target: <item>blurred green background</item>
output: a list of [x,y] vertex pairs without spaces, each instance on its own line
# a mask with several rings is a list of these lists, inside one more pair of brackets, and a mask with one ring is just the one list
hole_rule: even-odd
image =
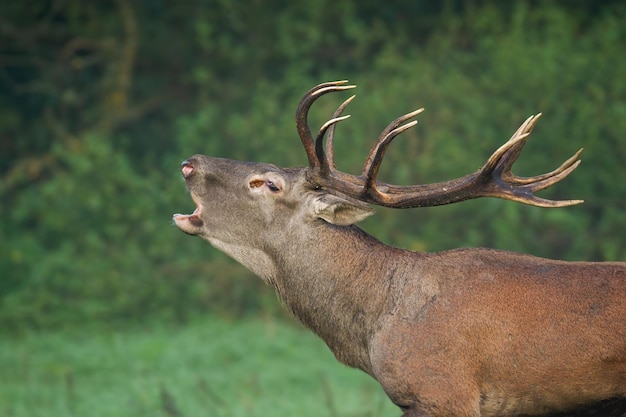
[[[471,173],[533,113],[545,113],[515,167],[516,174],[528,176],[550,171],[583,146],[583,163],[568,179],[541,194],[554,199],[585,199],[582,206],[547,210],[489,198],[450,206],[400,211],[382,209],[362,227],[385,242],[411,249],[433,251],[470,246],[486,246],[569,260],[626,260],[626,139],[626,2],[620,1],[376,1],[249,1],[217,0],[204,2],[35,0],[0,2],[0,338],[6,361],[25,364],[11,371],[17,385],[26,386],[31,354],[50,338],[75,346],[73,335],[122,334],[131,339],[138,326],[148,326],[158,340],[206,322],[232,325],[236,335],[245,323],[282,323],[283,314],[273,292],[247,271],[199,239],[186,236],[172,226],[171,213],[194,210],[179,172],[180,161],[195,153],[293,166],[307,164],[294,126],[294,112],[302,93],[320,82],[347,79],[358,85],[357,98],[346,112],[353,116],[337,128],[336,153],[340,169],[357,174],[377,134],[395,117],[419,107],[426,107],[417,127],[403,134],[388,151],[380,179],[401,184],[434,182]],[[47,375],[63,388],[61,415],[81,415],[73,405],[74,369],[64,365]],[[315,130],[347,95],[337,94],[323,97],[312,109],[311,124]],[[152,385],[161,415],[187,415],[180,409],[167,409],[167,385]],[[331,389],[322,390],[323,415],[348,415],[332,405]],[[8,407],[4,415],[38,415],[27,408]],[[300,328],[286,327],[285,332],[303,333]],[[58,357],[50,363],[75,363]]]

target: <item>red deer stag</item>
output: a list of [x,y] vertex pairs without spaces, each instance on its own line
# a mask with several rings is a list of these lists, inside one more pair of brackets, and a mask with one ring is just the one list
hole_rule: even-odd
[[377,380],[405,417],[459,417],[536,415],[610,408],[609,414],[623,414],[626,395],[626,263],[563,262],[491,249],[460,249],[437,253],[420,253],[386,246],[354,225],[373,213],[368,204],[399,208],[434,206],[481,197],[496,197],[542,207],[560,207],[581,203],[577,200],[552,201],[533,194],[560,181],[578,167],[580,150],[553,172],[528,178],[510,172],[539,116],[529,117],[514,134],[478,171],[457,179],[428,185],[396,186],[375,180],[386,150],[393,138],[416,123],[411,120],[421,109],[396,119],[384,130],[368,156],[361,176],[338,172],[333,158],[333,137],[336,123],[348,117],[340,114],[353,97],[346,100],[313,139],[306,117],[313,102],[323,94],[354,88],[342,81],[321,84],[307,92],[297,108],[296,125],[310,163],[308,167],[282,168],[273,165],[194,155],[182,163],[182,173],[197,209],[190,215],[174,214],[174,222],[184,233],[200,236],[254,272],[273,287],[290,313],[323,339],[340,362],[362,370]]

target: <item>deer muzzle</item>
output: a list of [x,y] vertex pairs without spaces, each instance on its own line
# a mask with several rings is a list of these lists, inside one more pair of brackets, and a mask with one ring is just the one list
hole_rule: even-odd
[[186,179],[193,173],[194,169],[192,162],[193,161],[187,160],[186,160],[182,162],[181,167],[181,171],[184,178]]

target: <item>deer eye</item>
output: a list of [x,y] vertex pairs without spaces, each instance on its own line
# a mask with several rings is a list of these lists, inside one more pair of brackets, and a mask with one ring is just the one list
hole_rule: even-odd
[[276,192],[280,191],[280,188],[270,180],[266,180],[266,185],[272,192]]

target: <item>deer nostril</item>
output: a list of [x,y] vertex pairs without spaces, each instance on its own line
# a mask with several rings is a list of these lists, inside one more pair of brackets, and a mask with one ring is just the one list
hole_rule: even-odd
[[194,168],[191,162],[192,161],[186,160],[182,162],[181,167],[182,174],[184,178],[187,178],[193,172]]

